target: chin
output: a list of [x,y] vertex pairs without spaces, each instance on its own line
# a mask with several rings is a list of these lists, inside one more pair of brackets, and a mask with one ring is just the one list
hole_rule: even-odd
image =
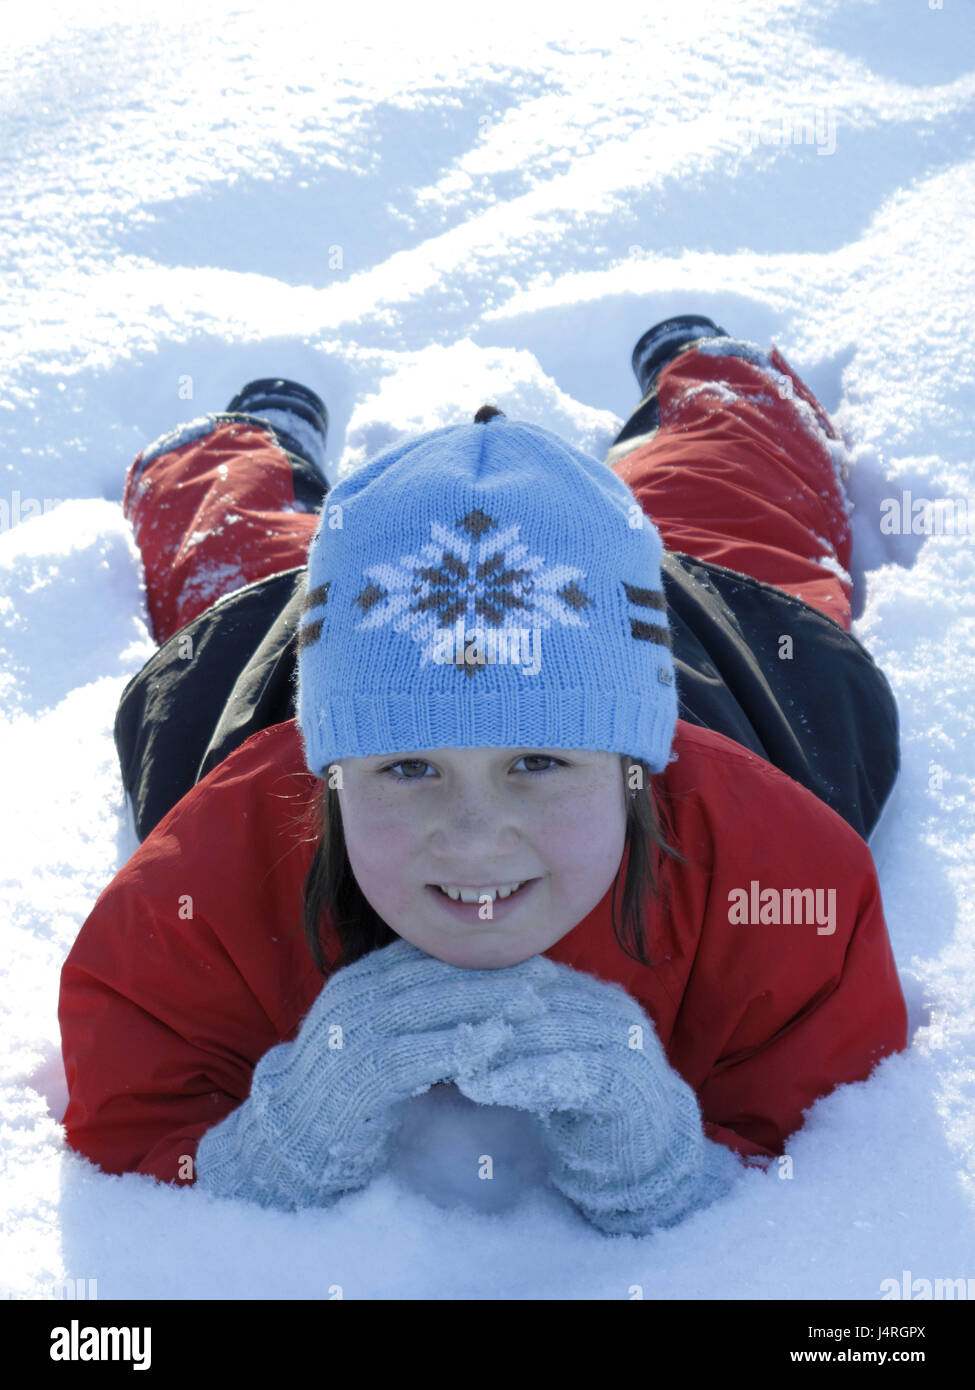
[[520,964],[536,953],[515,941],[490,943],[484,942],[458,942],[430,954],[435,954],[446,963],[469,969],[499,969]]

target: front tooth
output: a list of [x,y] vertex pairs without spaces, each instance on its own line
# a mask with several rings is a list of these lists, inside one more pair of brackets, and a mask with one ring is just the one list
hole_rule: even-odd
[[481,890],[455,888],[445,885],[438,885],[453,901],[460,900],[471,903],[479,902],[483,896],[490,894],[492,901],[498,898],[507,898],[523,884],[518,883],[501,887],[486,888]]

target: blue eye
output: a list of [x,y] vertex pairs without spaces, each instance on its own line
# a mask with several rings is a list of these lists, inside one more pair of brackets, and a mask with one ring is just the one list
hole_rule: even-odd
[[[394,771],[395,768],[420,767],[430,768],[432,765],[420,759],[408,759],[384,766],[379,771],[383,774],[389,774],[394,782],[429,780],[424,776],[417,776],[403,775]],[[549,755],[534,755],[528,754],[521,757],[516,761],[546,762],[554,766],[543,768],[526,768],[525,772],[530,776],[540,776],[555,770],[555,767],[564,767],[568,764]]]
[[393,769],[400,767],[428,767],[431,765],[421,760],[411,759],[388,765],[380,770],[383,773],[391,773],[394,781],[403,782],[410,780],[425,780],[421,777],[404,776],[398,773],[394,773]]
[[553,767],[543,768],[525,769],[533,775],[537,775],[554,770],[555,766],[566,766],[567,764],[548,755],[525,755],[517,761],[523,761],[546,762],[553,765]]

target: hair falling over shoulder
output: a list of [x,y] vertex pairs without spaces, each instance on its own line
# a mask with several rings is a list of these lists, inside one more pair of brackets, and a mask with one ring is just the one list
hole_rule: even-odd
[[[399,939],[364,896],[353,873],[346,850],[338,792],[324,781],[310,807],[312,838],[319,838],[305,881],[302,918],[306,938],[316,967],[325,976]],[[644,965],[652,965],[642,904],[647,890],[655,898],[661,898],[661,870],[665,856],[686,864],[686,859],[667,841],[672,829],[663,774],[653,774],[642,760],[621,754],[624,771],[636,767],[642,770],[641,787],[627,801],[626,845],[629,853],[622,895],[622,923],[617,923],[618,886],[612,897],[612,920],[614,933],[623,952]],[[329,958],[322,942],[324,922],[331,921],[341,946],[337,958]],[[668,908],[664,883],[664,908]]]

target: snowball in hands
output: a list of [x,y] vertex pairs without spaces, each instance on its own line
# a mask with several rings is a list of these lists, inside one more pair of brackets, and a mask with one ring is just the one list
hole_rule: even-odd
[[607,984],[539,955],[502,970],[475,970],[449,965],[400,940],[336,972],[324,986],[292,1042],[276,1045],[257,1063],[249,1099],[202,1137],[197,1150],[197,1184],[218,1195],[239,1197],[286,1209],[326,1205],[343,1193],[365,1186],[387,1163],[406,1100],[446,1079],[475,1102],[527,1110],[539,1115],[552,1181],[595,1225],[608,1233],[640,1233],[674,1222],[726,1192],[740,1166],[733,1153],[704,1138],[696,1095],[668,1064],[649,1018],[619,985]]
[[249,1099],[201,1138],[197,1151],[197,1185],[218,1195],[239,1197],[286,1209],[325,1205],[343,1193],[365,1186],[388,1162],[390,1146],[407,1100],[439,1082],[482,1066],[510,1037],[510,1021],[527,1019],[544,1007],[537,987],[551,963],[538,956],[504,970],[471,970],[449,965],[399,940],[336,972],[322,988],[293,1041],[270,1048],[255,1067]]

